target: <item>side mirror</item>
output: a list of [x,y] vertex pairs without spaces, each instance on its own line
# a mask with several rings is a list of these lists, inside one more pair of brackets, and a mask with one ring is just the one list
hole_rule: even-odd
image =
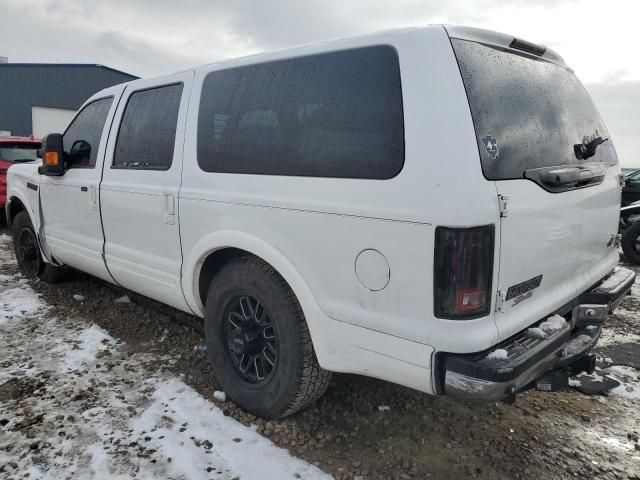
[[57,133],[53,133],[46,136],[43,140],[42,156],[43,164],[39,169],[39,173],[49,176],[60,176],[64,174],[64,162],[65,156],[63,146],[63,138],[61,134]]
[[85,166],[89,164],[91,152],[91,145],[87,141],[81,140],[76,140],[73,144],[67,157],[68,162],[70,166]]

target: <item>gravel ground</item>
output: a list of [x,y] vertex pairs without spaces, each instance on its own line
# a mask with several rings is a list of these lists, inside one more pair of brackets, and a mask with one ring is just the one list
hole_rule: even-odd
[[[95,325],[115,340],[121,353],[116,364],[148,370],[151,377],[158,369],[178,376],[226,415],[247,426],[253,425],[258,432],[295,456],[314,464],[337,479],[492,478],[516,479],[521,478],[561,479],[570,478],[640,479],[640,382],[635,368],[621,366],[610,360],[620,345],[637,344],[640,337],[640,290],[626,300],[620,309],[608,322],[603,338],[602,373],[613,373],[626,383],[611,395],[587,396],[575,391],[547,394],[532,392],[519,395],[515,405],[495,404],[480,405],[432,397],[382,381],[349,375],[335,375],[327,393],[315,406],[290,418],[266,422],[242,411],[230,402],[217,401],[213,394],[219,387],[205,357],[201,324],[198,319],[80,273],[74,273],[67,282],[56,286],[33,280],[27,283],[51,306],[45,317],[64,319],[70,331],[83,331]],[[20,383],[0,382],[0,408],[19,410],[33,392],[46,386],[47,378],[32,379],[27,375]],[[3,426],[0,418],[0,478],[3,473],[2,457],[36,455],[37,451],[16,451],[2,442]],[[33,343],[26,332],[24,337],[9,339],[15,345],[28,346]],[[2,264],[0,274],[15,275],[16,265]],[[50,429],[49,435],[57,435],[56,426],[42,422],[33,428]],[[11,366],[3,357],[8,355],[0,351],[0,373]],[[79,400],[92,403],[91,392]],[[144,359],[153,354],[153,369]],[[0,249],[8,249],[9,240],[0,243]],[[126,294],[131,303],[117,302]],[[110,387],[93,384],[93,391]],[[40,354],[35,347],[31,354],[36,360]]]

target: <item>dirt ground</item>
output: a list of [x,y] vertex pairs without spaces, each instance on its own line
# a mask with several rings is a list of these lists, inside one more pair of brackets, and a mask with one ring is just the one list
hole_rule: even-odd
[[[23,420],[20,430],[25,437],[54,436],[67,421],[46,422],[46,412],[25,412],[30,397],[46,390],[47,377],[30,378],[27,373],[18,380],[10,375],[19,365],[29,364],[45,354],[38,347],[45,337],[61,332],[83,331],[96,325],[116,341],[106,340],[103,345],[116,357],[92,364],[92,368],[119,368],[121,377],[132,368],[152,377],[159,372],[174,374],[229,416],[248,426],[253,424],[258,432],[300,459],[305,460],[338,479],[458,479],[463,478],[500,479],[564,479],[569,478],[640,479],[640,384],[638,380],[640,327],[640,285],[608,321],[602,342],[599,374],[612,373],[625,384],[608,395],[587,396],[575,390],[559,393],[529,392],[519,395],[515,404],[475,404],[432,397],[382,381],[349,375],[335,375],[325,396],[314,407],[284,420],[266,422],[243,412],[231,403],[214,399],[214,392],[220,389],[206,359],[200,320],[78,272],[66,282],[56,286],[18,278],[16,264],[2,262],[0,274],[28,284],[50,305],[43,319],[62,321],[55,331],[34,324],[15,331],[15,337],[5,338],[6,345],[22,353],[15,358],[7,351],[0,351],[0,372],[6,372],[4,384],[0,375],[0,478],[23,478],[23,473],[10,466],[11,458],[51,461],[38,456],[43,445],[3,443],[3,432],[13,425],[2,418],[22,412]],[[96,384],[79,391],[63,402],[83,402],[88,410],[98,400],[100,390],[109,389],[109,384]],[[120,451],[127,455],[154,455],[137,446]],[[12,245],[5,235],[0,247],[6,254]],[[115,302],[127,294],[131,303]],[[125,408],[138,408],[134,402]],[[125,434],[118,442],[125,444]]]

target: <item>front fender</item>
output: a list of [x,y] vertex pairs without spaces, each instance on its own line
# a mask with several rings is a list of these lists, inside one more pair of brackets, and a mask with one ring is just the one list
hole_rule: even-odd
[[37,234],[39,228],[38,212],[34,210],[25,192],[24,192],[19,188],[13,187],[7,192],[6,213],[7,223],[10,229],[11,227],[11,221],[10,212],[13,204],[17,201],[22,205],[29,216],[32,224]]
[[[44,244],[45,240],[40,234],[39,209],[35,211],[30,202],[27,200],[25,195],[18,190],[14,190],[8,200],[6,206],[6,218],[8,227],[11,228],[11,223],[10,213],[13,203],[17,201],[21,203],[28,215],[32,225],[33,225],[37,240],[39,244],[41,254],[46,263],[53,263],[47,252],[49,251]],[[36,201],[36,209],[38,205]]]
[[26,197],[23,193],[19,191],[13,190],[8,198],[6,205],[6,216],[8,227],[11,228],[11,221],[10,212],[13,204],[18,202],[22,205],[29,216],[31,223],[34,227],[36,233],[36,237],[39,237],[38,233],[40,224],[39,219],[37,212],[33,208]]
[[[6,211],[7,215],[7,222],[10,222],[10,212],[14,202],[19,201],[22,205],[27,213],[34,228],[38,242],[40,246],[41,253],[46,263],[55,264],[50,256],[49,251],[46,244],[46,240],[41,233],[39,194],[40,185],[38,179],[32,177],[31,170],[21,171],[32,165],[14,165],[9,170],[7,178],[8,182]],[[29,184],[37,186],[34,188],[27,188]]]

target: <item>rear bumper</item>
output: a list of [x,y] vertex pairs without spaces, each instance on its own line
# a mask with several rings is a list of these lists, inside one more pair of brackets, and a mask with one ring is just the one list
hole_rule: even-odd
[[589,353],[598,341],[605,320],[630,292],[636,276],[633,271],[618,267],[594,287],[575,299],[569,320],[556,317],[554,322],[542,321],[519,333],[508,340],[486,351],[472,354],[440,354],[438,360],[438,371],[441,391],[447,395],[458,398],[486,401],[512,400],[516,393],[533,387],[539,378],[558,372],[575,374],[593,367],[593,359],[589,357]]

